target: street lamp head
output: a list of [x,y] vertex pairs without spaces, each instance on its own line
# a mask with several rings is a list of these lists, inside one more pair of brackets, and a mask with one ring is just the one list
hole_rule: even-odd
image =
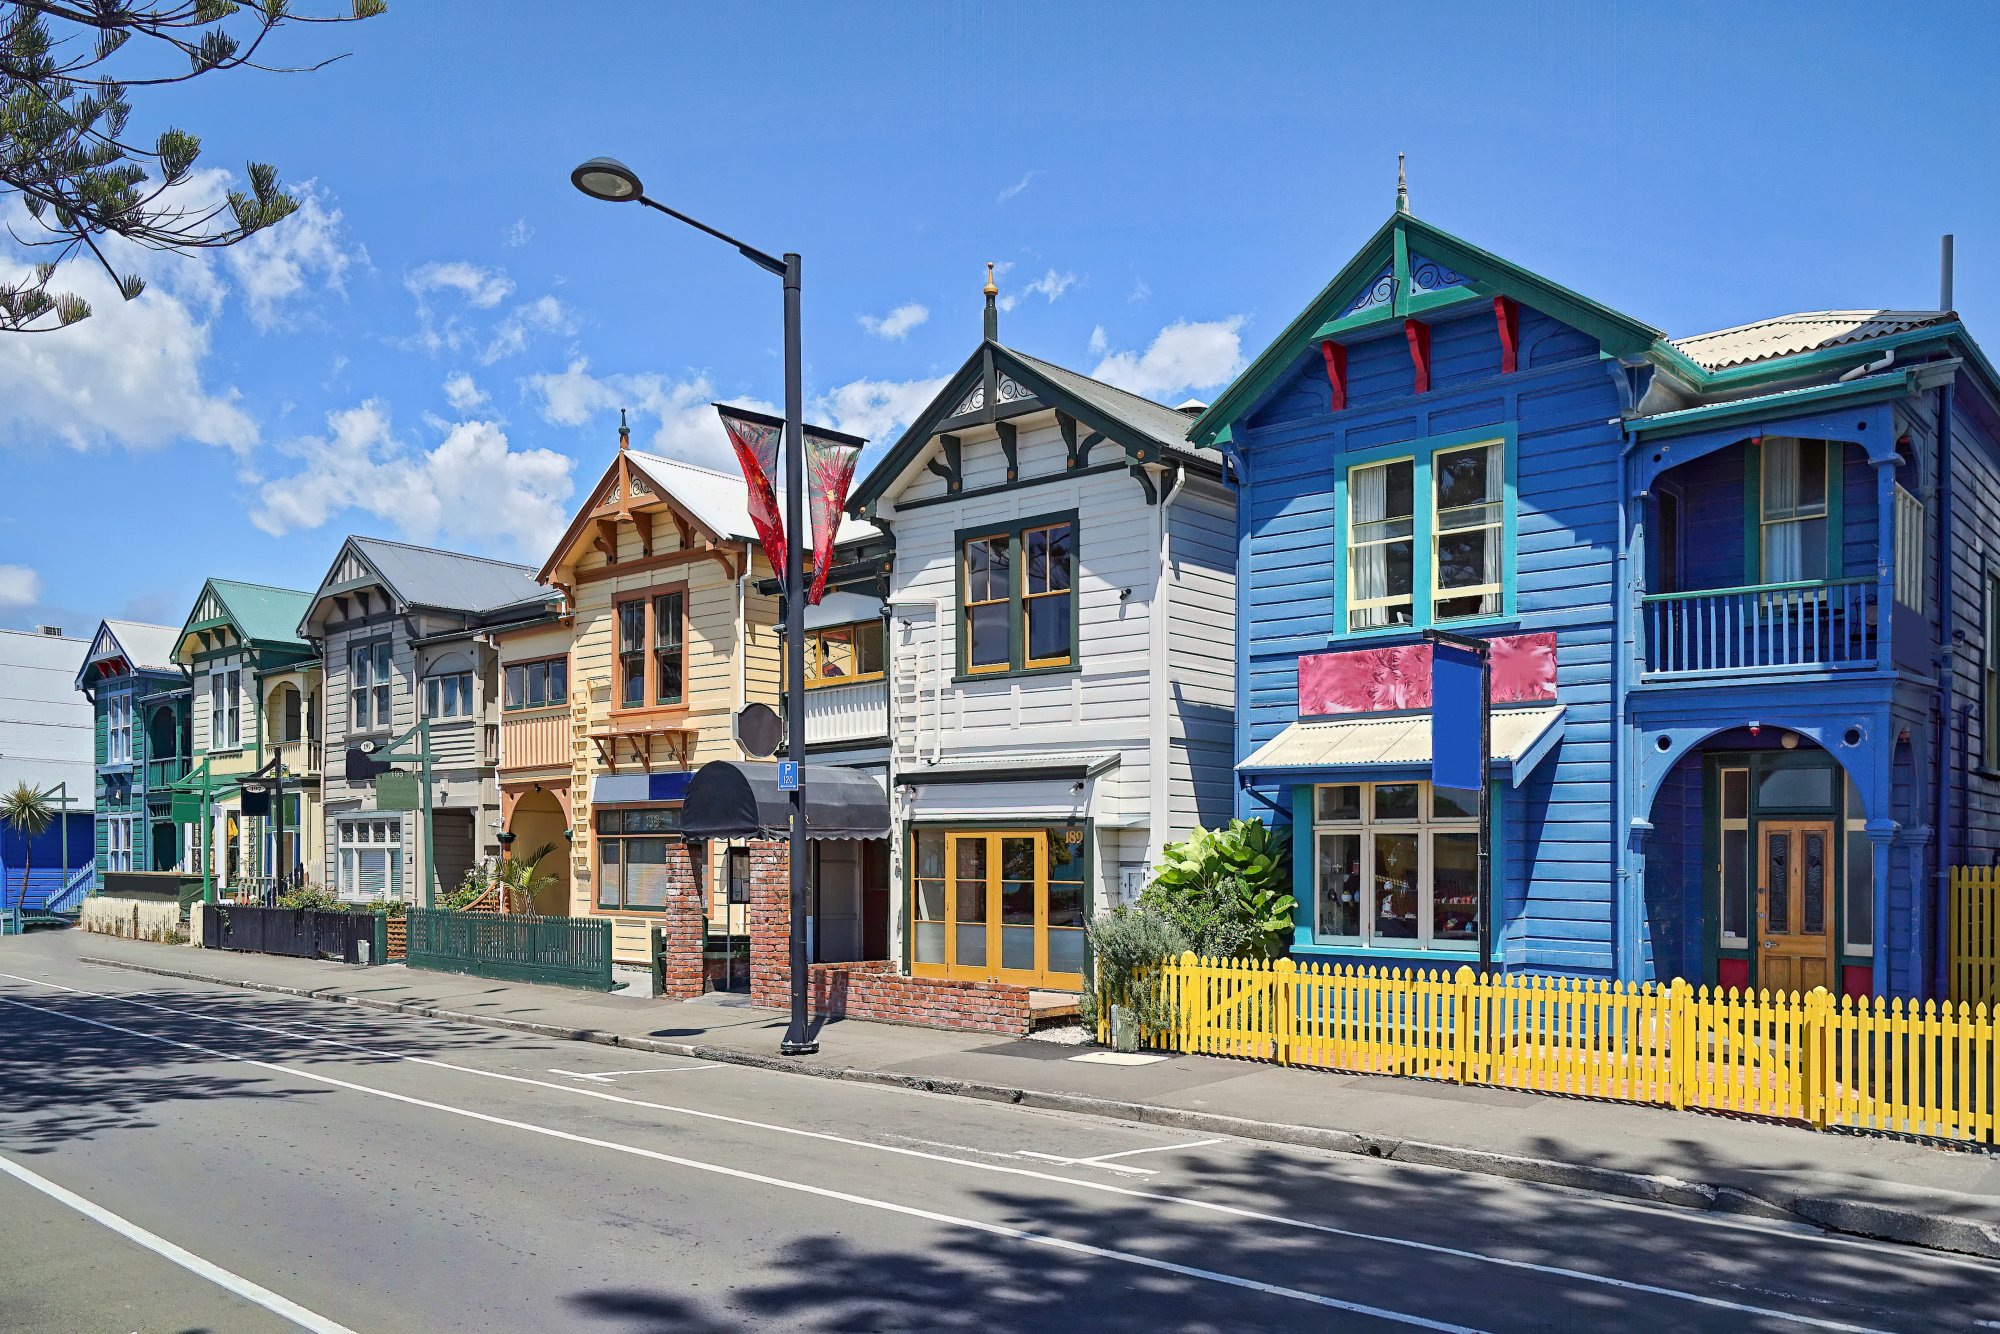
[[593,198],[613,202],[620,202],[639,199],[643,193],[642,183],[631,168],[613,158],[601,156],[585,162],[574,169],[570,177],[576,188]]

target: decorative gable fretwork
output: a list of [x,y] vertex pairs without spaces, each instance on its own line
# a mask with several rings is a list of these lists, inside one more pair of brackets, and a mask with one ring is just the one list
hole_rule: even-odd
[[1466,284],[1468,280],[1461,274],[1442,263],[1420,254],[1412,253],[1409,260],[1411,289],[1418,293],[1438,291]]
[[977,411],[985,406],[986,401],[984,380],[976,381],[972,388],[953,409],[952,417],[964,416]]
[[369,579],[373,577],[367,566],[355,552],[348,551],[339,559],[329,583],[342,584]]
[[199,601],[192,619],[195,622],[204,622],[223,619],[227,616],[226,610],[214,594],[210,592],[204,594]]
[[[1032,401],[1034,396],[1032,392],[1002,371],[998,376],[995,397],[997,405],[1004,406]],[[950,415],[954,418],[976,413],[986,406],[986,386],[983,379],[976,382],[954,407]]]

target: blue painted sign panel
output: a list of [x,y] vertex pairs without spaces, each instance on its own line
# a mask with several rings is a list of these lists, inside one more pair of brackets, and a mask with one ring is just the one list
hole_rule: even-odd
[[1440,642],[1432,645],[1432,783],[1438,787],[1475,790],[1483,784],[1488,758],[1483,754],[1482,719],[1485,693],[1480,655]]
[[798,790],[800,785],[799,778],[799,765],[797,761],[785,760],[778,762],[778,786],[781,791],[789,792]]

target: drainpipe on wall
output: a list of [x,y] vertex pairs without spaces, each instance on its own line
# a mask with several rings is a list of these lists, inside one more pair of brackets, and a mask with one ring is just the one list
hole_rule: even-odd
[[[752,548],[746,543],[743,548],[743,558],[737,582],[737,603],[735,623],[737,627],[737,668],[732,719],[747,705],[747,663],[748,657],[747,582],[750,577],[753,558]],[[739,756],[745,759],[749,756],[739,746]]]
[[[1941,998],[1949,994],[1949,951],[1952,790],[1952,702],[1955,692],[1954,610],[1952,557],[1952,385],[1948,382],[1938,388],[1938,535],[1940,608],[1937,700],[1938,738],[1936,811],[1934,843],[1936,857],[1930,995]],[[1922,980],[1921,956],[1919,952],[1914,981]]]
[[1155,591],[1149,614],[1153,702],[1149,743],[1150,831],[1145,855],[1149,870],[1158,862],[1169,835],[1171,823],[1169,765],[1171,753],[1171,732],[1168,708],[1173,683],[1171,677],[1171,627],[1169,509],[1184,488],[1188,469],[1177,467],[1157,506],[1158,548]]

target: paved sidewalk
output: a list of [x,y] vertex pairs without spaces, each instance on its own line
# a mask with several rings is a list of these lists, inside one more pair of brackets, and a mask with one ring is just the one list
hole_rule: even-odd
[[1201,1056],[1179,1056],[1137,1067],[1071,1060],[1086,1048],[846,1020],[825,1026],[818,1056],[785,1059],[776,1054],[786,1018],[724,997],[672,1003],[411,970],[398,964],[374,968],[158,945],[71,932],[58,948],[89,960],[189,979],[296,994],[577,1039],[1242,1136],[1532,1180],[1689,1206],[1803,1220],[1830,1229],[2000,1258],[2000,1155],[1877,1136],[1823,1132],[1750,1120],[1406,1079],[1307,1071]]

